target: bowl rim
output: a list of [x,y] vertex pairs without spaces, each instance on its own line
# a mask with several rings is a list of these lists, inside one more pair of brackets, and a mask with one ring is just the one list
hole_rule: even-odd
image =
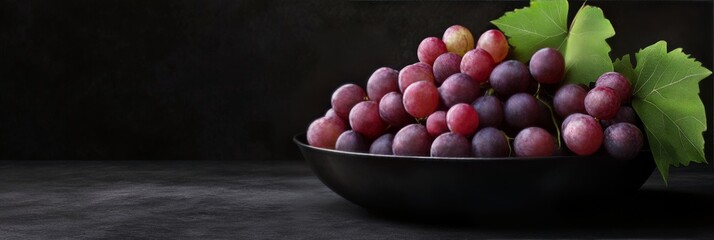
[[[463,163],[472,162],[486,162],[490,161],[507,162],[522,162],[545,161],[564,161],[562,160],[574,161],[590,159],[599,159],[606,158],[612,161],[631,161],[635,159],[622,160],[618,160],[611,157],[598,152],[592,155],[581,156],[579,155],[569,155],[565,156],[561,155],[556,155],[545,157],[492,157],[488,158],[480,157],[442,157],[420,156],[389,155],[365,153],[351,152],[312,146],[302,140],[302,139],[306,139],[306,131],[293,135],[293,141],[301,147],[311,149],[315,151],[325,152],[333,154],[362,157],[388,159],[393,160],[403,160],[421,162],[459,162]],[[641,149],[640,154],[651,152],[647,149]]]

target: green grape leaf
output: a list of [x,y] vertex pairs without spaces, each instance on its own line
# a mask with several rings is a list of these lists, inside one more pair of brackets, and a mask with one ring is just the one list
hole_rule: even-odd
[[602,74],[613,70],[612,62],[609,56],[610,48],[605,40],[615,35],[615,31],[610,22],[605,18],[601,8],[589,6],[582,6],[573,20],[569,30],[567,25],[568,11],[568,0],[533,0],[528,7],[505,13],[502,17],[492,21],[509,39],[515,58],[523,62],[528,62],[533,53],[542,48],[549,47],[557,49],[563,54],[565,61],[565,82],[587,84],[594,81]]
[[705,111],[704,106],[699,96],[699,82],[711,74],[709,70],[678,48],[667,53],[667,42],[661,41],[640,50],[635,56],[637,62],[634,70],[631,65],[629,55],[615,61],[615,70],[620,71],[631,80],[633,92],[632,105],[643,122],[648,141],[657,166],[665,182],[667,181],[669,166],[686,166],[691,162],[699,163],[706,162],[704,154],[704,147],[705,141],[702,134],[707,128]]

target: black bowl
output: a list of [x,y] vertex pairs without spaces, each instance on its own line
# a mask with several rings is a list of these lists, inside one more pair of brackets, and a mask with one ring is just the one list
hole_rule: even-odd
[[511,157],[507,158],[445,158],[379,155],[355,153],[325,149],[309,146],[304,133],[295,136],[294,140],[313,171],[324,184],[344,198],[365,208],[382,211],[423,214],[460,214],[517,212],[522,210],[575,202],[594,197],[612,197],[637,191],[653,172],[654,162],[650,151],[642,151],[636,158],[629,160],[616,160],[604,154],[588,156],[559,156],[528,158]]

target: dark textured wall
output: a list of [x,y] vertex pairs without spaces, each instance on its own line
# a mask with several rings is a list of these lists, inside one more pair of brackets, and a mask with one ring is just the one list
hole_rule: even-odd
[[[310,121],[324,113],[329,107],[329,98],[335,88],[346,82],[364,83],[373,70],[382,66],[398,68],[416,61],[415,49],[423,37],[441,35],[444,29],[453,24],[461,24],[478,33],[493,27],[488,21],[528,2],[406,2],[218,1],[109,1],[12,1],[2,0],[0,4],[0,159],[295,159],[300,157],[290,137],[305,130]],[[632,52],[662,39],[668,41],[670,47],[681,47],[712,70],[712,2],[605,2],[589,1],[591,5],[601,6],[618,33],[611,41],[613,58]],[[712,77],[702,83],[702,97],[707,105],[708,125],[712,127]],[[711,132],[707,132],[707,154],[711,161]],[[571,2],[571,16],[580,4]]]

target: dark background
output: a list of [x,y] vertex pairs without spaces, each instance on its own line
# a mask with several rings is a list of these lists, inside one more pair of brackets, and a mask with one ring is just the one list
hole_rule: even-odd
[[[0,5],[0,159],[225,159],[236,160],[301,159],[292,139],[293,134],[305,131],[309,123],[327,110],[332,91],[343,83],[352,82],[363,86],[371,72],[383,65],[398,69],[417,60],[415,51],[420,41],[429,36],[440,37],[445,29],[454,24],[465,25],[476,35],[493,27],[489,22],[508,11],[528,5],[526,1],[426,2],[267,1],[218,0],[130,1],[73,1],[1,0]],[[642,2],[588,1],[590,5],[601,6],[618,34],[609,41],[613,58],[632,53],[659,40],[666,40],[670,49],[681,47],[712,70],[712,2]],[[712,76],[701,82],[701,95],[707,109],[707,125],[712,126]],[[707,160],[712,161],[712,135],[710,129],[705,133]],[[571,2],[571,18],[582,2]]]

